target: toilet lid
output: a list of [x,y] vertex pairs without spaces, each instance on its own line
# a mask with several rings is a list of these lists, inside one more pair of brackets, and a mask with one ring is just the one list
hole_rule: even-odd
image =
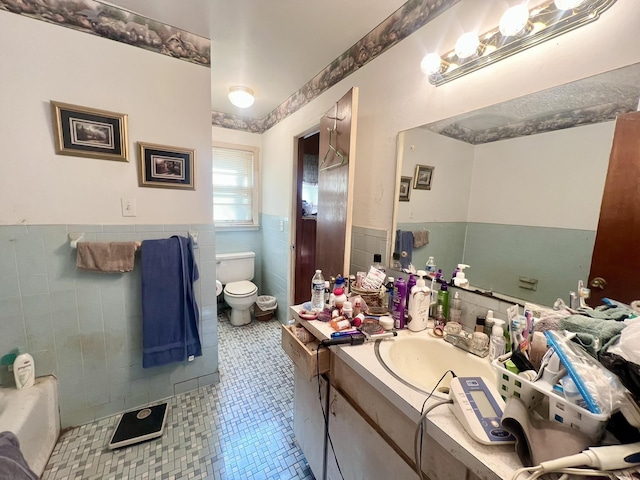
[[232,282],[227,284],[225,288],[225,293],[232,295],[241,296],[250,295],[257,291],[257,286],[249,281],[239,281],[237,282]]

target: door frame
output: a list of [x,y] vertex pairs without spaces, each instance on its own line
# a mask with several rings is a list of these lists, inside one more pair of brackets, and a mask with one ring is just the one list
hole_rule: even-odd
[[297,193],[298,171],[297,167],[299,151],[299,140],[312,134],[319,133],[320,129],[320,117],[316,120],[308,123],[308,126],[299,133],[292,137],[293,147],[292,163],[293,169],[291,186],[292,190],[291,197],[290,213],[289,216],[290,220],[289,243],[289,267],[288,302],[290,306],[294,305],[295,292],[294,283],[295,282],[296,256],[295,245],[297,226]]

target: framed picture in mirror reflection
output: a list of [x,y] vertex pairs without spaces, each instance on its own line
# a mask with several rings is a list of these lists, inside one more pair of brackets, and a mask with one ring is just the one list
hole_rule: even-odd
[[431,189],[434,167],[432,166],[420,165],[416,165],[413,187],[414,189],[429,190]]
[[410,193],[411,187],[412,177],[408,177],[402,176],[400,181],[399,196],[399,201],[410,201]]

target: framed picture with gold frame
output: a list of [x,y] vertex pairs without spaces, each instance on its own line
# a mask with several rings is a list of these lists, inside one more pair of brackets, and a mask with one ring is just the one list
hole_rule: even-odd
[[432,181],[433,177],[433,172],[435,167],[431,166],[421,165],[416,165],[413,188],[416,189],[427,190],[431,190]]
[[410,197],[411,185],[412,177],[406,176],[402,176],[400,181],[399,190],[399,201],[409,201]]
[[128,162],[127,115],[86,107],[51,101],[56,153],[58,154]]
[[139,170],[139,185],[143,187],[172,188],[195,190],[195,150],[148,143],[138,142],[140,159]]

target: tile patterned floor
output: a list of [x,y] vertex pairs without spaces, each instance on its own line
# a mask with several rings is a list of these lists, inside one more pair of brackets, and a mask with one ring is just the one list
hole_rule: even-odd
[[172,398],[169,404],[170,411],[163,437],[116,451],[107,450],[107,445],[120,416],[112,417],[73,429],[60,438],[43,475],[42,480],[81,479],[85,480],[102,479],[164,480],[193,479],[235,480],[298,479],[313,480],[313,476],[302,453],[294,442],[293,425],[293,366],[280,347],[280,323],[275,320],[265,322],[255,321],[243,327],[233,327],[225,319],[219,321],[220,383]]

